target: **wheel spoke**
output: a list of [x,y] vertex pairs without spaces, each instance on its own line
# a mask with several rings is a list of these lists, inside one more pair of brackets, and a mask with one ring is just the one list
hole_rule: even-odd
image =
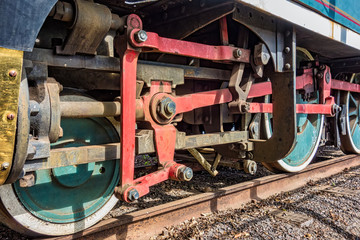
[[359,115],[358,114],[358,110],[353,108],[349,108],[349,111],[348,116],[350,117]]
[[355,130],[358,125],[358,118],[357,117],[353,118],[350,122],[350,129],[351,135],[353,135]]
[[357,108],[358,104],[358,102],[351,93],[350,95],[349,93],[350,99],[349,104],[349,108],[350,106],[353,107]]

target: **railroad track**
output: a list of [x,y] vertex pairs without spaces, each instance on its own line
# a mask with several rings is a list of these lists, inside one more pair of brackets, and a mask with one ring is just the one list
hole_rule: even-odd
[[238,208],[254,199],[259,200],[284,191],[290,191],[303,186],[310,180],[315,181],[339,173],[345,169],[360,165],[360,157],[356,155],[349,155],[313,164],[303,171],[298,173],[277,174],[263,177],[226,187],[215,192],[198,194],[187,198],[130,213],[114,218],[105,220],[90,228],[74,235],[65,236],[49,239],[76,239],[80,238],[85,239],[147,239],[161,232],[164,227],[178,224],[193,217],[198,217],[203,213],[205,213],[232,208]]

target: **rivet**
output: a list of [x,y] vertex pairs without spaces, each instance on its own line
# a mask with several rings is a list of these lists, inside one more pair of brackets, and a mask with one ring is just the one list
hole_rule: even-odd
[[284,50],[284,51],[287,55],[290,51],[291,50],[290,47],[286,47]]
[[291,65],[288,63],[285,64],[285,69],[288,70],[291,68]]
[[17,75],[17,71],[15,70],[10,70],[9,72],[9,76],[12,77],[16,77]]
[[7,119],[9,120],[13,120],[15,117],[16,116],[12,113],[11,113],[7,115]]
[[4,162],[3,164],[2,162],[1,169],[2,171],[7,170],[9,168],[10,164],[8,162]]

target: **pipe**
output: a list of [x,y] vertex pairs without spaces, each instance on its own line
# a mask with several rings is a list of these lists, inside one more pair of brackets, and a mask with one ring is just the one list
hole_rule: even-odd
[[[113,117],[120,116],[121,107],[121,103],[119,101],[105,102],[96,101],[92,102],[68,102],[64,101],[60,103],[61,117],[76,118],[104,117]],[[136,104],[136,121],[140,121],[144,119],[144,114],[142,101],[139,99],[137,99]]]

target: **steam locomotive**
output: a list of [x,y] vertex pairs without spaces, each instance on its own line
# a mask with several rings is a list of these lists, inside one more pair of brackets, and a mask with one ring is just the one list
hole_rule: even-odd
[[[303,170],[313,159],[319,146],[323,144],[338,146],[346,153],[360,153],[360,96],[360,13],[355,0],[342,1],[330,0],[64,0],[1,0],[0,5],[0,85],[0,220],[14,230],[32,236],[46,235],[51,236],[71,234],[88,228],[103,218],[119,201],[133,202],[150,192],[149,187],[166,180],[190,181],[193,176],[192,162],[174,156],[191,154],[194,160],[214,177],[218,172],[218,166],[234,166],[253,175],[259,162],[274,172],[295,172]],[[155,169],[140,177],[135,174],[135,160],[137,156],[148,156],[156,158]]]

